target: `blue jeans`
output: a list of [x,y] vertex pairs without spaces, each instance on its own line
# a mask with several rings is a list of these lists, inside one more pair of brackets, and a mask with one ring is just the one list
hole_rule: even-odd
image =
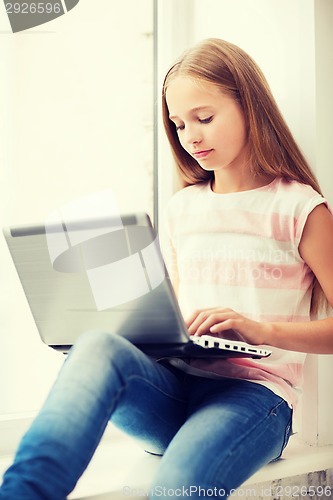
[[263,386],[245,381],[229,379],[216,380],[189,375],[172,367],[165,366],[150,359],[125,339],[118,336],[100,332],[91,332],[82,335],[71,351],[43,407],[21,442],[14,463],[6,472],[0,492],[0,499],[16,500],[63,499],[71,492],[91,459],[109,420],[126,432],[141,441],[146,450],[163,456],[149,493],[151,499],[179,496],[197,498],[225,498],[230,490],[238,487],[257,470],[280,455],[289,438],[291,423],[291,411],[285,401]]

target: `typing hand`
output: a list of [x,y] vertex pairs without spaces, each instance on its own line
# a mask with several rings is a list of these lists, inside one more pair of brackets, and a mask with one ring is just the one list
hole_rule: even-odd
[[206,334],[213,335],[224,338],[239,340],[255,345],[265,344],[264,338],[265,334],[265,324],[248,319],[231,309],[227,308],[210,308],[195,311],[186,322],[190,335],[199,336]]

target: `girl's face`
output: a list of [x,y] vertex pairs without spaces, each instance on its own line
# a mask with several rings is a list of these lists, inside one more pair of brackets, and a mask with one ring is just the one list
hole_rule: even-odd
[[247,134],[244,116],[241,108],[237,101],[226,94],[222,93],[220,89],[213,84],[184,77],[177,76],[169,85],[166,91],[166,100],[169,112],[169,118],[175,124],[181,146],[195,159],[203,169],[216,172],[225,169],[243,169],[247,160]]

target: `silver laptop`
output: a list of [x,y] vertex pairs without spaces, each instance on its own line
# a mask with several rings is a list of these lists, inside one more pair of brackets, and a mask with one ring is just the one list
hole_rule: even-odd
[[2,229],[42,341],[56,350],[67,352],[83,332],[101,330],[118,334],[126,338],[152,358],[171,357],[243,357],[261,358],[269,356],[272,351],[242,342],[216,338],[212,336],[190,337],[185,324],[159,249],[158,240],[148,215],[144,213],[136,213],[101,219],[62,221],[51,218],[43,224],[10,227]]

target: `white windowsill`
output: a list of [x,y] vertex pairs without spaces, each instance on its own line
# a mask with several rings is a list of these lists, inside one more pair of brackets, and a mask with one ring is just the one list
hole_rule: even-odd
[[[159,457],[146,454],[137,443],[110,425],[107,430],[90,464],[73,493],[69,496],[69,500],[119,500],[126,497],[135,500],[143,497],[143,492],[147,491],[152,477],[159,463]],[[285,451],[282,459],[265,467],[255,474],[242,485],[242,489],[251,489],[252,495],[255,488],[257,492],[256,498],[260,498],[259,493],[277,483],[284,487],[288,485],[294,487],[296,492],[302,487],[319,484],[323,477],[328,484],[333,486],[333,446],[313,447],[306,445],[294,435]],[[12,437],[14,433],[15,419],[11,421],[0,421],[0,429]],[[0,456],[0,474],[2,474],[12,461],[12,453]],[[20,434],[25,431],[31,420],[27,415],[26,419],[20,419]],[[265,499],[274,498],[266,494]],[[18,421],[16,421],[16,432],[18,429]]]

